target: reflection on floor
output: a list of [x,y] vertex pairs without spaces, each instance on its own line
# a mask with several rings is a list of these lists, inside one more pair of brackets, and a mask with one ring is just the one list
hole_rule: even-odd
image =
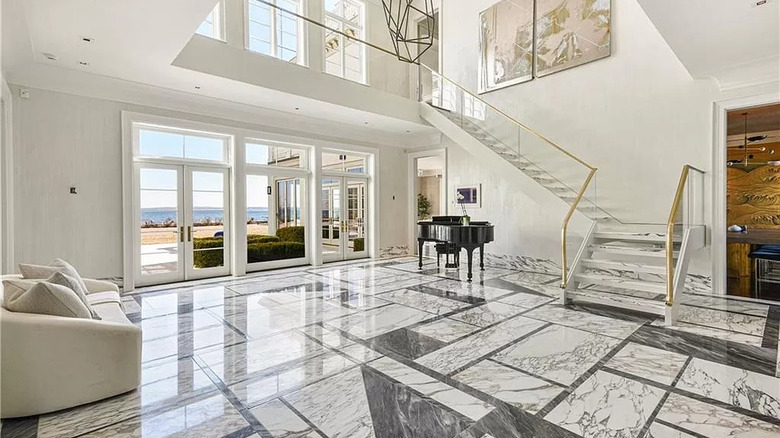
[[258,276],[125,295],[128,316],[144,329],[143,386],[137,391],[82,407],[33,418],[5,421],[2,437],[388,437],[474,438],[489,437],[780,437],[780,383],[777,356],[780,307],[687,293],[681,315],[685,323],[674,329],[663,328],[652,316],[623,313],[597,307],[558,306],[556,276],[487,268],[472,285],[463,281],[464,272],[439,270],[431,263],[420,272],[411,258],[279,271]]

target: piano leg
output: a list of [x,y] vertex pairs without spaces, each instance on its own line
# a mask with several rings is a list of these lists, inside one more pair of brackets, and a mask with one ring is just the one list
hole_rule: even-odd
[[418,250],[419,262],[418,269],[422,271],[423,264],[423,260],[422,262],[423,256],[423,248],[424,242],[422,239],[418,239]]
[[474,248],[472,247],[467,247],[466,250],[467,250],[468,262],[468,282],[472,282],[472,274],[473,254]]
[[480,245],[480,267],[481,271],[484,271],[484,244],[482,245]]

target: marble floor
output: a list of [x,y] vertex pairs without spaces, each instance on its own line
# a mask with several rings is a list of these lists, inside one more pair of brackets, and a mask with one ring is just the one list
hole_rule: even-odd
[[680,327],[666,328],[653,316],[598,307],[557,304],[557,277],[542,273],[493,268],[477,273],[474,284],[464,282],[464,272],[439,270],[430,262],[419,272],[415,260],[405,258],[283,270],[245,277],[155,288],[123,296],[128,317],[144,331],[142,386],[136,391],[85,406],[31,418],[4,421],[1,438],[142,437],[408,438],[601,437],[675,438],[780,437],[780,380],[778,376],[778,341],[780,306],[744,302],[688,291],[683,298]]

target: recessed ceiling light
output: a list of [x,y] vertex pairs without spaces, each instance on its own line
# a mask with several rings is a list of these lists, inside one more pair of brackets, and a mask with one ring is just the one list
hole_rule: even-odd
[[410,130],[406,130],[406,133],[411,133],[411,131]]
[[367,121],[363,122],[367,125],[370,123]]
[[301,109],[298,107],[293,108],[297,111],[298,111]]
[[82,36],[81,39],[81,41],[86,43],[90,43],[94,42],[94,39],[91,37]]
[[55,55],[50,53],[44,52],[43,55],[46,59],[53,61],[57,61],[59,58]]
[[84,66],[88,66],[89,64],[88,62],[80,61],[79,60],[79,65]]

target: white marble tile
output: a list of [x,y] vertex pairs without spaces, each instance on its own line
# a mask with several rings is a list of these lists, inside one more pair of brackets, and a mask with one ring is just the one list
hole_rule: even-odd
[[222,321],[206,309],[199,309],[191,312],[181,314],[175,313],[140,320],[136,325],[142,329],[142,336],[144,341],[150,341],[156,339],[174,336],[196,330],[223,325]]
[[402,289],[377,295],[378,298],[407,306],[416,309],[422,310],[436,315],[447,313],[470,305],[461,301],[457,301],[425,293],[407,289]]
[[262,374],[261,376],[230,385],[229,388],[245,406],[252,407],[267,401],[308,385],[329,376],[334,375],[357,365],[355,361],[335,353],[330,353],[306,359],[299,363],[284,368],[274,372]]
[[432,322],[412,328],[411,330],[432,338],[448,343],[470,334],[480,329],[480,327],[475,325],[469,324],[448,318],[443,318]]
[[388,306],[362,312],[338,319],[325,322],[325,324],[344,331],[362,339],[366,339],[392,331],[396,329],[408,326],[433,317],[430,313],[397,304],[392,304]]
[[288,395],[284,398],[300,413],[329,437],[370,438],[375,437],[374,428],[361,369],[351,369]]
[[453,378],[477,390],[531,413],[536,413],[565,389],[564,388],[507,367],[491,361],[482,361],[453,376]]
[[339,305],[360,311],[369,310],[388,305],[390,302],[377,297],[373,295],[365,294],[353,291],[344,291],[344,292],[330,296],[323,296],[322,299],[327,302],[334,305]]
[[497,300],[502,303],[509,304],[526,309],[530,309],[553,301],[553,298],[524,293],[517,293],[517,294],[506,296]]
[[769,305],[734,299],[728,299],[724,297],[706,296],[691,294],[681,294],[681,303],[684,304],[718,310],[742,313],[759,317],[766,317],[769,309]]
[[436,379],[387,357],[373,361],[369,365],[373,368],[400,382],[424,395],[433,399],[470,418],[476,422],[493,410],[493,406],[446,384]]
[[532,289],[536,286],[552,284],[556,286],[555,282],[560,280],[560,276],[553,275],[533,272],[520,272],[516,273],[512,273],[501,278],[506,281],[525,287]]
[[671,385],[687,361],[687,356],[635,343],[629,343],[618,352],[606,365],[617,370],[661,383],[667,385]]
[[386,292],[413,287],[420,285],[424,285],[438,279],[437,277],[411,275],[406,274],[396,278],[391,278],[387,281],[383,283],[366,283],[352,284],[347,288],[351,291],[367,295],[377,295]]
[[266,430],[273,438],[320,438],[320,435],[309,425],[282,402],[278,399],[274,399],[253,409],[250,411]]
[[550,322],[620,339],[624,339],[628,337],[643,324],[639,322],[626,321],[593,314],[584,311],[576,310],[555,304],[549,304],[540,308],[532,310],[524,314],[524,316]]
[[676,394],[671,393],[657,415],[657,419],[673,424],[691,432],[710,438],[730,438],[734,437],[755,438],[774,438],[780,435],[780,425],[772,424],[709,404]]
[[510,318],[526,311],[526,309],[500,302],[489,302],[482,305],[450,316],[451,319],[482,327],[487,327],[496,323]]
[[695,436],[670,427],[660,423],[654,422],[651,426],[648,432],[645,436],[645,438],[696,438]]
[[234,345],[245,342],[245,338],[225,325],[218,325],[196,330],[150,340],[144,340],[142,344],[142,361],[146,363],[163,359],[189,355],[216,347]]
[[491,301],[513,293],[513,291],[489,286],[485,286],[475,282],[470,282],[450,279],[446,279],[424,284],[424,286],[433,288],[455,294],[462,299],[468,297],[480,299],[480,298]]
[[611,350],[621,342],[616,339],[563,326],[553,325],[525,339],[494,356],[496,360],[532,374],[546,378],[564,385],[569,385],[595,365]]
[[476,361],[527,334],[544,326],[544,323],[519,316],[508,320],[488,329],[478,332],[419,358],[415,361],[428,368],[444,374],[449,374],[471,363]]
[[382,354],[372,349],[359,344],[353,344],[353,345],[341,348],[337,348],[338,351],[352,359],[358,363],[365,363],[373,360],[378,358],[382,356]]
[[343,348],[355,344],[355,342],[341,335],[341,334],[334,330],[316,324],[307,326],[298,330],[299,332],[304,333],[310,337],[328,347],[335,348]]
[[281,278],[269,278],[264,281],[255,281],[239,284],[234,284],[227,287],[234,292],[241,295],[246,295],[277,290],[305,285],[312,285],[317,284],[315,280],[305,278],[301,275],[293,275],[293,276]]
[[217,394],[209,397],[167,410],[116,423],[105,428],[95,431],[83,436],[87,437],[134,438],[138,437],[149,438],[201,438],[207,436],[215,436],[213,431],[218,431],[218,436],[227,435],[245,428],[250,425],[222,394]]
[[665,329],[695,334],[714,338],[753,346],[757,347],[761,347],[763,341],[762,337],[710,327],[703,326],[677,321],[674,326],[666,326],[662,317],[650,324],[652,325],[665,328]]
[[597,371],[548,414],[544,419],[586,438],[597,437],[625,437],[638,438],[647,421],[663,396],[665,391],[622,377],[601,371]]
[[734,367],[694,358],[686,368],[676,386],[681,389],[726,403],[780,419],[780,379]]
[[766,321],[766,317],[759,317],[696,307],[681,305],[678,314],[680,321],[694,324],[709,327],[757,336],[762,336]]

